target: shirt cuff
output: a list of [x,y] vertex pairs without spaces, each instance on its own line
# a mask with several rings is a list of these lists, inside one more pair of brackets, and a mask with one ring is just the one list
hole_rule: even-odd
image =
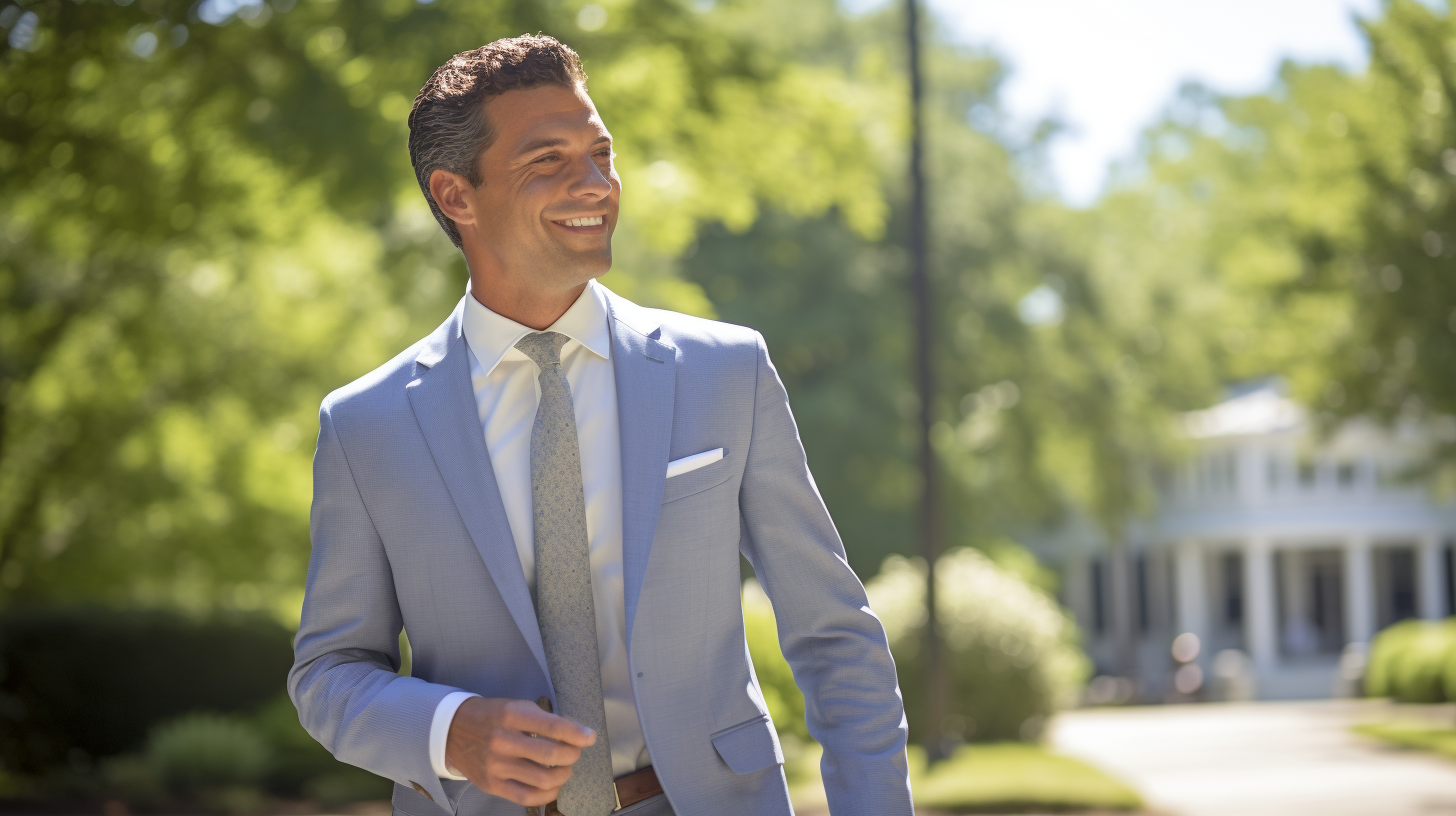
[[462,691],[448,693],[437,706],[432,721],[429,734],[429,750],[431,766],[436,775],[444,779],[465,781],[466,777],[447,765],[446,758],[447,739],[450,727],[457,710],[467,700],[481,695]]

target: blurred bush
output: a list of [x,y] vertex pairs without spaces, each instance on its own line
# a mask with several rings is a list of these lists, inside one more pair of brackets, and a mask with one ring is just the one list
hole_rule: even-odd
[[134,808],[153,809],[167,800],[167,794],[153,767],[142,754],[128,754],[105,759],[101,764],[101,786],[108,796],[126,803]]
[[24,795],[71,802],[122,801],[133,809],[186,808],[223,814],[266,810],[270,797],[306,799],[322,807],[390,797],[392,782],[336,760],[304,730],[283,686],[292,658],[290,630],[265,616],[235,615],[198,618],[175,613],[51,608],[0,612],[0,760],[6,796]]
[[1415,620],[1407,620],[1389,627],[1378,634],[1371,644],[1365,677],[1365,694],[1374,697],[1389,697],[1399,702],[1430,703],[1456,700],[1456,617],[1439,622]]
[[[1038,739],[1049,715],[1075,702],[1089,672],[1089,662],[1080,648],[1078,632],[1069,616],[1049,593],[1028,582],[1017,568],[1003,567],[978,550],[966,548],[943,554],[937,566],[938,611],[951,675],[952,699],[943,731],[952,737],[979,742]],[[896,661],[902,690],[911,689],[905,696],[912,737],[929,732],[923,696],[915,691],[924,687],[925,567],[922,560],[891,556],[867,586],[871,605],[884,623]]]
[[269,746],[254,727],[242,719],[198,711],[159,726],[148,741],[146,752],[147,762],[168,790],[190,793],[233,786],[253,785],[262,781],[270,763]]
[[133,808],[188,807],[221,813],[257,812],[268,809],[268,798],[304,799],[327,809],[362,800],[388,799],[393,783],[359,768],[340,763],[304,731],[286,694],[279,693],[272,701],[246,716],[194,711],[154,727],[142,751],[105,758],[100,764],[100,775],[87,778],[68,771],[44,782],[41,793],[56,799],[118,799]]
[[0,765],[11,771],[36,774],[63,764],[89,763],[90,759],[140,750],[154,725],[194,711],[247,712],[281,694],[292,659],[290,631],[268,617],[236,615],[197,619],[161,611],[122,611],[101,608],[8,610],[0,614]]
[[[1089,663],[1080,649],[1074,624],[1053,597],[1024,578],[1024,564],[1003,567],[976,549],[960,549],[942,556],[937,574],[941,613],[952,676],[951,730],[966,739],[979,742],[1037,739],[1048,715],[1075,702],[1088,673]],[[872,608],[886,626],[911,727],[911,740],[927,732],[920,689],[925,681],[920,648],[926,622],[923,562],[892,555],[867,586]],[[767,703],[789,755],[791,744],[808,741],[802,696],[779,649],[775,620],[769,600],[755,581],[744,584],[744,617],[749,649]]]

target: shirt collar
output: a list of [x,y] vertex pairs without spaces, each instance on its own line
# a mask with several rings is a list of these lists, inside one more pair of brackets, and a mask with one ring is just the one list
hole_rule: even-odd
[[[475,298],[467,282],[463,324],[463,334],[472,352],[489,374],[521,338],[536,331],[487,308]],[[567,336],[603,359],[610,359],[609,313],[602,287],[592,279],[571,307],[547,329]]]

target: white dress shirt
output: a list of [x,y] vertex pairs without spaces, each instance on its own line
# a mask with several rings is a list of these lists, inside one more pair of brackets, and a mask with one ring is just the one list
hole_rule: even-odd
[[[591,281],[578,299],[549,329],[571,338],[561,350],[561,364],[571,389],[577,422],[603,694],[614,777],[630,773],[650,763],[635,706],[628,667],[622,551],[622,491],[620,433],[606,296],[598,283]],[[470,354],[472,384],[485,441],[524,575],[534,599],[535,575],[530,457],[530,440],[540,396],[537,365],[513,346],[533,330],[490,310],[474,298],[467,285],[462,328]],[[441,778],[465,779],[446,765],[445,748],[450,723],[460,704],[476,694],[456,692],[440,701],[432,722],[429,742],[432,767]]]

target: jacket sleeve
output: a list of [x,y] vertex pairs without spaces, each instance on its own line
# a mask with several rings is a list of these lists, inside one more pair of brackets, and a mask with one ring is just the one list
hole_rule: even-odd
[[834,816],[892,816],[913,814],[905,752],[908,730],[894,667],[883,626],[870,609],[864,588],[847,563],[843,545],[811,476],[784,389],[760,335],[758,339],[755,414],[740,495],[743,530],[742,548],[774,606],[782,650],[804,695],[808,730],[824,749],[821,766],[829,807]]
[[439,701],[458,689],[396,674],[400,661],[398,638],[404,625],[386,552],[357,486],[327,402],[320,412],[320,434],[314,462],[314,491],[310,525],[312,548],[300,625],[294,644],[295,659],[288,678],[288,689],[305,729],[337,758],[409,787],[423,788],[438,805],[453,811],[449,797],[431,766],[428,734]]

